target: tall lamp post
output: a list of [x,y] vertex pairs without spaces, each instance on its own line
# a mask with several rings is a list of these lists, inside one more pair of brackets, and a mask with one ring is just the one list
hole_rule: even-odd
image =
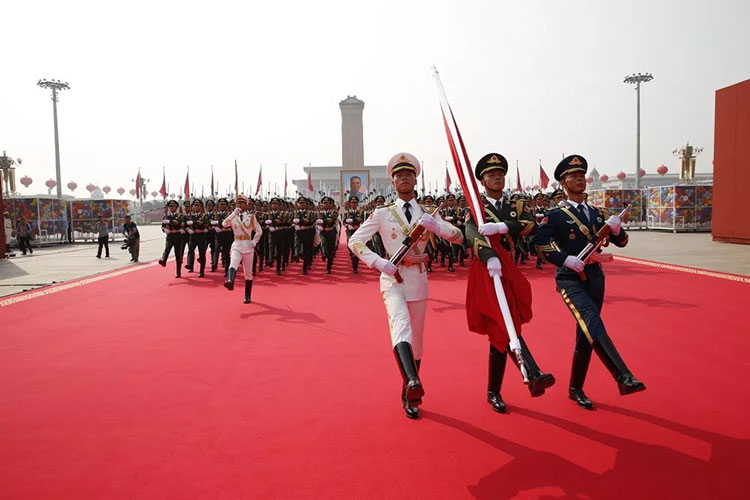
[[69,83],[51,79],[49,80],[39,80],[37,85],[43,88],[51,89],[52,91],[53,112],[54,128],[55,154],[56,164],[56,183],[57,197],[62,198],[62,190],[61,173],[59,147],[57,110],[58,91],[70,89]]
[[643,74],[639,73],[624,77],[624,83],[636,85],[637,103],[637,135],[636,158],[635,185],[635,189],[640,189],[640,175],[641,171],[640,162],[640,154],[641,150],[640,143],[640,89],[641,83],[650,82],[654,77],[649,73]]

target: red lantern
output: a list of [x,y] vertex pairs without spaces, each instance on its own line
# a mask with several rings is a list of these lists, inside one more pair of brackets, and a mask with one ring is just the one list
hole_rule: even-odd
[[156,198],[157,197],[159,193],[155,191],[153,191],[150,193],[152,197]]
[[617,174],[617,179],[621,180],[620,181],[624,180],[627,176],[624,172],[623,173],[622,171]]
[[586,178],[586,182],[589,184],[593,183],[594,180],[593,176],[589,176]]
[[539,189],[539,185],[535,184],[533,187],[534,190],[538,190]]
[[553,188],[557,188],[559,184],[558,183],[557,181],[553,181],[552,180],[551,185]]
[[607,182],[609,179],[608,175],[604,174],[603,173],[600,177],[600,181],[603,182]]
[[117,190],[117,193],[122,196],[125,191],[125,189],[121,187],[120,186]]
[[48,179],[45,183],[46,186],[50,189],[52,189],[56,187],[56,181],[51,179]]
[[110,187],[107,185],[105,185],[102,189],[102,191],[106,194],[107,194],[111,191],[111,187]]
[[68,183],[67,186],[69,190],[73,191],[79,186],[73,181],[72,181]]
[[174,193],[170,193],[169,196],[172,200],[173,199],[175,198],[175,194]]
[[90,192],[91,194],[96,188],[96,186],[90,183],[86,186],[86,190]]
[[668,167],[664,166],[666,165],[662,165],[657,168],[657,173],[662,176],[664,176],[668,171]]
[[135,196],[135,195],[137,191],[134,189],[130,189],[129,193],[134,196]]
[[33,183],[32,178],[28,177],[29,176],[25,176],[20,179],[21,184],[22,184],[27,188]]
[[646,175],[646,171],[644,169],[640,169],[640,177],[642,177]]

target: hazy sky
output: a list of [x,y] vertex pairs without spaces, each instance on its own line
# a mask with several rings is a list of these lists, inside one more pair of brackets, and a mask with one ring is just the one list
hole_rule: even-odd
[[581,153],[603,174],[635,171],[635,91],[622,78],[634,72],[653,72],[654,80],[642,88],[642,166],[651,173],[662,163],[677,171],[672,151],[688,141],[705,149],[698,161],[698,171],[711,171],[715,90],[750,78],[750,4],[747,0],[615,1],[319,1],[207,2],[179,1],[69,2],[4,2],[0,10],[3,21],[0,90],[0,148],[24,161],[17,177],[27,174],[35,180],[29,192],[42,192],[44,180],[55,177],[51,102],[47,91],[35,86],[40,77],[71,82],[58,103],[63,184],[75,179],[80,197],[87,182],[130,189],[139,166],[151,190],[158,190],[164,165],[171,192],[180,192],[188,165],[197,191],[210,185],[210,164],[221,186],[233,182],[233,162],[236,157],[248,192],[262,162],[264,181],[283,185],[283,164],[289,164],[289,179],[303,177],[302,165],[341,165],[340,101],[353,93],[363,100],[365,164],[384,164],[396,151],[410,151],[425,163],[427,180],[442,180],[449,155],[430,67],[437,65],[473,162],[487,152],[497,151],[520,164],[523,180],[537,178],[539,158],[550,176],[562,154]]

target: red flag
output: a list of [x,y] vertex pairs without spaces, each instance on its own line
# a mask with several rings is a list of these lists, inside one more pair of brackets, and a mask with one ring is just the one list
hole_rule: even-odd
[[259,173],[256,190],[255,194],[256,196],[259,194],[262,184],[262,163],[260,167]]
[[166,199],[168,192],[167,194],[167,189],[165,175],[164,170],[163,169],[163,182],[159,191],[160,194],[162,195],[163,199]]
[[549,178],[543,169],[540,160],[540,184],[542,189],[546,189],[547,187],[549,182]]
[[239,194],[239,190],[238,189],[239,186],[238,181],[238,171],[237,162],[235,159],[235,194]]
[[[466,303],[467,321],[470,331],[488,336],[491,343],[502,352],[506,352],[509,341],[509,337],[495,291],[493,279],[489,276],[485,264],[479,259],[474,259],[471,266],[467,288]],[[516,331],[520,334],[522,324],[527,323],[532,318],[531,301],[531,287],[524,275],[516,267],[513,259],[500,244],[499,235],[489,237],[490,244],[500,259],[503,272],[501,280],[511,315],[511,319]],[[478,185],[472,173],[468,155],[454,116],[442,89],[442,85],[436,76],[445,105],[442,111],[446,133],[459,181],[467,197],[471,200],[470,207],[474,220],[479,224],[485,221],[484,208],[479,195]],[[445,111],[449,113],[456,137],[455,141]],[[456,140],[460,146],[463,159],[459,156]]]
[[517,162],[517,186],[516,188],[518,192],[523,191],[520,178],[520,171]]
[[310,192],[314,191],[314,188],[312,183],[311,172],[311,167],[308,167],[308,180],[307,187]]
[[451,180],[448,169],[447,164],[446,165],[446,171],[445,188],[446,192],[450,192],[451,184]]
[[135,182],[135,187],[136,191],[140,192],[142,182],[140,174],[140,170],[139,169]]
[[288,197],[287,196],[287,165],[285,162],[285,171],[284,190],[284,198]]
[[213,198],[215,194],[214,187],[214,181],[213,166],[211,166],[211,197]]
[[186,178],[184,188],[184,197],[185,201],[190,199],[190,195],[189,174],[189,170],[187,171]]

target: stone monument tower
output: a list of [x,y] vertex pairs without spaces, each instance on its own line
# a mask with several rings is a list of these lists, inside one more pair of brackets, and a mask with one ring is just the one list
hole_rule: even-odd
[[342,170],[364,170],[363,136],[363,129],[362,114],[364,106],[364,102],[360,100],[355,96],[348,96],[346,99],[340,102],[340,106],[342,117]]

